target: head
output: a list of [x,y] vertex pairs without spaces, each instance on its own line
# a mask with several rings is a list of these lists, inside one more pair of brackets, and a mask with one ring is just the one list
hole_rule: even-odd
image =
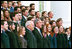
[[50,18],[53,18],[53,13],[54,12],[50,11],[49,10],[48,15]]
[[48,12],[44,11],[42,12],[42,16],[47,17],[47,13]]
[[27,28],[32,31],[34,30],[34,25],[33,21],[27,21],[25,25],[26,27]]
[[46,24],[46,30],[47,32],[51,32],[52,28],[50,24]]
[[67,34],[71,34],[71,32],[69,28],[66,28],[66,32],[68,33],[65,34],[69,35]]
[[1,12],[1,20],[4,20],[4,17],[2,9]]
[[33,10],[29,10],[30,15],[33,16],[35,15],[35,11]]
[[51,20],[50,23],[50,24],[53,26],[51,27],[56,26],[56,24],[55,20]]
[[17,12],[21,12],[21,11],[20,7],[16,6],[15,8],[14,6],[14,11]]
[[19,35],[23,35],[24,37],[26,30],[25,32],[25,27],[21,26],[19,29],[18,33]]
[[1,21],[2,27],[4,30],[8,30],[8,25],[7,21]]
[[10,1],[9,0],[8,5],[9,8],[12,7],[12,2]]
[[30,6],[26,6],[25,8],[29,11],[30,10]]
[[20,7],[21,10],[25,9],[25,6],[23,5],[21,6]]
[[36,13],[35,11],[36,18],[39,18],[40,16],[40,12],[38,10]]
[[13,15],[12,19],[15,21],[19,21],[18,15],[19,16],[17,12],[16,11]]
[[20,11],[18,14],[19,21],[20,20],[22,19],[22,15]]
[[2,3],[2,7],[7,8],[8,6],[7,1],[3,1]]
[[22,12],[23,15],[27,17],[28,15],[28,10],[27,9],[23,9]]
[[35,26],[39,28],[39,29],[42,28],[42,21],[40,19],[36,19],[35,22]]
[[59,31],[57,26],[55,26],[52,28],[52,32],[57,34]]
[[35,10],[35,4],[33,3],[30,4],[30,9]]
[[60,19],[57,19],[56,24],[57,22],[57,26],[62,26],[63,25],[63,21],[62,18],[58,18]]
[[63,26],[59,26],[59,33],[64,33],[64,29]]
[[19,8],[21,5],[21,1],[18,1],[17,3]]
[[10,12],[8,10],[4,10],[4,17],[9,17],[10,16]]
[[15,3],[14,1],[12,4],[13,7],[16,7],[17,5],[16,1]]

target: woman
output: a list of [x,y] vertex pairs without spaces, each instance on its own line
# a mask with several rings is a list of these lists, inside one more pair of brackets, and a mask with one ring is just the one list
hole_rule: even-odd
[[[50,34],[48,30],[47,32],[48,28],[46,27],[49,27],[49,24],[45,24],[47,25],[44,25],[42,33],[43,35],[43,48],[50,48],[50,44],[49,35]],[[51,31],[51,30],[50,29],[50,31]]]
[[63,26],[59,26],[59,34],[57,36],[57,40],[58,46],[56,47],[61,48],[67,48],[68,46],[67,35],[65,34]]
[[10,14],[8,10],[4,10],[4,20],[9,21],[11,21]]
[[[58,33],[58,30],[56,30],[56,26],[55,25],[52,29],[52,31],[49,36],[51,45],[51,48],[57,48],[57,44],[56,33]],[[49,29],[51,26],[50,24],[50,26]]]
[[25,27],[21,26],[18,33],[19,35],[19,36],[21,43],[21,48],[27,48],[27,42],[24,38],[25,32]]

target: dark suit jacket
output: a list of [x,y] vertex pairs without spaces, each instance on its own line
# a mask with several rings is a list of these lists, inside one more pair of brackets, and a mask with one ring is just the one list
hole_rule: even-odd
[[23,17],[25,16],[22,16],[21,25],[25,27],[25,24],[27,20]]
[[7,34],[3,31],[2,30],[1,37],[2,48],[10,48],[9,38]]
[[43,38],[40,34],[39,31],[35,28],[34,27],[33,33],[37,40],[37,48],[43,48]]
[[26,33],[25,38],[27,41],[27,48],[37,48],[37,42],[35,37],[31,31],[26,28]]
[[20,37],[21,47],[22,48],[27,48],[27,41],[23,38],[25,37]]
[[16,37],[14,33],[15,32],[7,31],[9,30],[5,31],[9,37],[10,43],[10,47],[13,48],[18,48],[17,44]]

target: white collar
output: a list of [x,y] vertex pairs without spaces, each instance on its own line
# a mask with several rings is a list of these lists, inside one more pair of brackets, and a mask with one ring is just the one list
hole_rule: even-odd
[[23,37],[21,34],[20,37]]
[[23,16],[27,21],[27,17],[23,15]]
[[40,33],[40,30],[37,26],[36,28]]

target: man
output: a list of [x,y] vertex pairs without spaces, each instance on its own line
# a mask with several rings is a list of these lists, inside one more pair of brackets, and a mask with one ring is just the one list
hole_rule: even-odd
[[33,3],[30,4],[30,9],[35,10],[35,4]]
[[14,12],[14,8],[12,6],[12,2],[10,0],[8,3],[8,11],[9,9],[10,13],[13,13]]
[[27,22],[28,10],[27,9],[23,9],[22,12],[22,16],[21,25],[24,26],[25,26],[26,20]]
[[42,27],[42,21],[40,19],[36,19],[35,22],[35,26],[37,27],[34,28],[33,33],[35,36],[37,40],[37,48],[43,48],[43,37],[41,33],[41,30],[40,30]]
[[27,21],[25,25],[26,27],[26,33],[25,37],[27,41],[28,44],[26,45],[28,45],[27,48],[37,48],[37,44],[36,39],[32,32],[34,29],[34,25],[33,21]]
[[5,28],[9,25],[4,24],[8,21],[3,21],[2,19],[1,24],[1,48],[10,48],[10,43],[8,35],[5,33],[4,28]]
[[29,14],[31,14],[27,17],[35,17],[35,11],[33,10],[29,10]]
[[40,17],[40,12],[38,10],[35,14],[37,19],[41,18]]
[[51,20],[53,17],[53,12],[51,11],[49,11],[48,14],[49,19]]
[[21,5],[21,1],[18,1],[17,3],[19,8]]
[[8,1],[2,1],[2,5],[1,9],[8,9],[8,6],[6,5],[8,5],[7,2]]
[[8,29],[8,25],[7,21],[2,22],[4,23],[4,29],[5,33],[9,36],[10,48],[18,48],[16,40],[16,38],[15,34]]

